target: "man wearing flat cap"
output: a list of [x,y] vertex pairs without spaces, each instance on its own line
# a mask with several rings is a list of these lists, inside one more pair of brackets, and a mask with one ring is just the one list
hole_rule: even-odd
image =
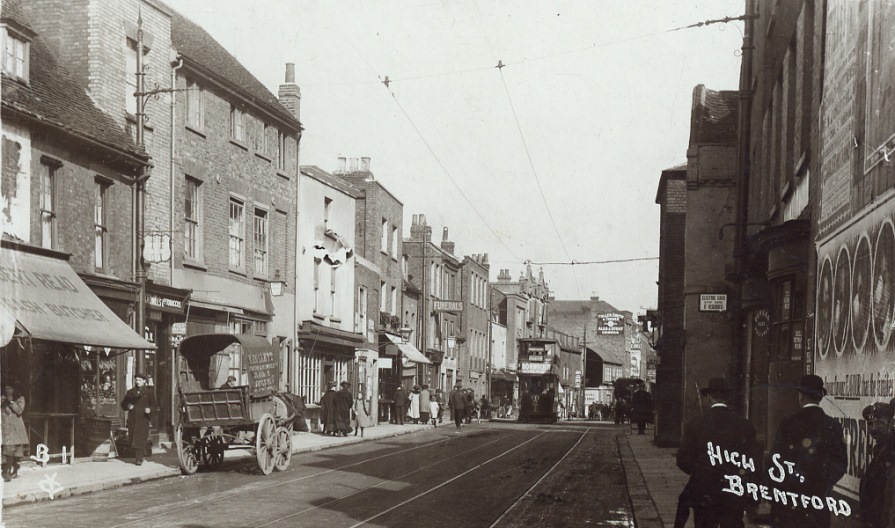
[[694,513],[694,527],[699,528],[742,528],[747,497],[721,491],[729,485],[725,475],[739,475],[747,479],[749,471],[720,456],[710,456],[709,452],[718,453],[725,451],[739,453],[738,460],[757,460],[760,452],[756,439],[756,430],[749,421],[735,414],[728,406],[733,392],[723,378],[710,379],[707,386],[699,390],[709,409],[686,424],[676,459],[678,467],[691,477],[679,499],[678,516],[674,526],[683,526],[689,513],[687,508],[692,508]]
[[[830,495],[834,485],[845,474],[847,467],[847,451],[842,428],[838,421],[827,415],[819,405],[826,393],[822,379],[815,375],[804,375],[796,388],[801,409],[793,415],[785,418],[781,421],[770,455],[780,455],[779,460],[794,463],[793,471],[784,473],[784,480],[775,486],[786,492],[819,497],[823,500]],[[771,508],[771,525],[775,528],[829,528],[831,521],[829,509],[804,508],[802,504],[784,504],[774,501]]]
[[895,416],[895,406],[889,403],[877,402],[864,408],[862,415],[867,424],[868,432],[875,444],[872,450],[872,458],[867,466],[860,484],[860,516],[865,525],[871,528],[888,528],[895,525],[895,457],[895,430],[893,430],[893,416]]
[[126,420],[131,449],[134,451],[135,465],[142,465],[146,453],[151,425],[151,415],[157,405],[152,388],[146,385],[147,375],[138,372],[134,376],[135,386],[127,391],[121,403],[121,408],[128,412]]

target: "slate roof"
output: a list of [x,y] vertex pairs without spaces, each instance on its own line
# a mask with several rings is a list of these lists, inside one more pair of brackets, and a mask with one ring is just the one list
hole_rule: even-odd
[[322,183],[338,190],[352,197],[357,198],[357,190],[351,185],[340,178],[330,174],[316,166],[312,165],[304,165],[300,167],[302,173]]
[[291,112],[283,106],[275,96],[249,71],[205,30],[184,16],[172,10],[171,27],[172,46],[186,59],[202,67],[214,76],[216,80],[231,89],[241,97],[283,120],[297,131],[301,129],[301,124]]
[[718,91],[706,89],[702,84],[695,88],[693,111],[694,143],[727,144],[736,144],[738,128],[738,91]]
[[[133,140],[112,117],[100,110],[93,102],[84,89],[59,62],[39,34],[35,34],[30,43],[30,57],[29,82],[25,84],[2,74],[2,106],[28,116],[41,123],[58,128],[87,140],[97,142],[118,152],[124,151],[143,160],[148,160],[148,156]],[[17,0],[3,0],[0,20],[20,26],[35,33]]]
[[605,301],[599,300],[595,301],[587,300],[553,300],[548,303],[548,314],[579,314],[583,312],[588,312],[592,310],[595,313],[603,313],[612,312],[621,313],[620,311]]

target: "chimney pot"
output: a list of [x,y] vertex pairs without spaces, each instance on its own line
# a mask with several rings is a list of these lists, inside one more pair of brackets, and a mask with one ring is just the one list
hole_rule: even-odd
[[356,172],[358,169],[358,158],[350,158],[349,161],[349,171],[352,172]]
[[420,225],[427,225],[426,222],[426,218],[424,214],[420,214],[419,217],[420,221]]
[[443,230],[443,241],[447,241],[449,240],[448,235],[448,227],[444,227]]
[[338,156],[338,166],[339,172],[345,172],[346,170],[346,159],[344,156],[340,156],[339,158]]
[[286,63],[286,67],[285,80],[286,83],[295,83],[295,67],[294,63]]
[[370,170],[370,157],[361,157],[360,170],[362,171],[369,172]]

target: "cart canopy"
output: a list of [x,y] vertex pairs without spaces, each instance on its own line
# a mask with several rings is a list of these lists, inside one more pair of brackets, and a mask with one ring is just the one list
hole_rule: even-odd
[[201,334],[185,338],[180,345],[179,352],[183,360],[181,364],[180,381],[182,390],[214,390],[226,381],[228,375],[235,375],[238,385],[248,385],[251,397],[258,398],[268,396],[277,391],[279,376],[279,348],[260,337],[240,334]]

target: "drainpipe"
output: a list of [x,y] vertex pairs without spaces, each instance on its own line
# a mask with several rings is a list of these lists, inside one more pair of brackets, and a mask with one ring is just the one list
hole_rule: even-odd
[[[176,95],[176,76],[177,72],[183,65],[183,58],[178,55],[177,60],[177,64],[173,66],[171,73],[171,82],[170,86],[171,92],[170,117],[170,150],[169,154],[170,158],[169,171],[170,182],[169,191],[170,198],[169,207],[169,235],[173,243],[174,232],[175,202],[174,196],[175,190],[175,141]],[[169,283],[174,288],[174,252],[172,247],[169,269],[170,275]]]
[[[742,50],[742,65],[739,86],[738,130],[736,178],[737,200],[736,225],[734,248],[734,268],[739,287],[738,312],[740,323],[738,327],[740,343],[747,343],[745,332],[745,315],[743,311],[744,277],[748,263],[747,235],[749,195],[751,136],[751,118],[753,98],[752,85],[753,38],[756,13],[756,0],[746,0],[745,26]],[[751,397],[749,379],[744,379],[744,407],[748,417],[749,401]],[[741,372],[748,372],[749,365],[742,365]],[[748,353],[743,355],[744,359],[749,357]]]

